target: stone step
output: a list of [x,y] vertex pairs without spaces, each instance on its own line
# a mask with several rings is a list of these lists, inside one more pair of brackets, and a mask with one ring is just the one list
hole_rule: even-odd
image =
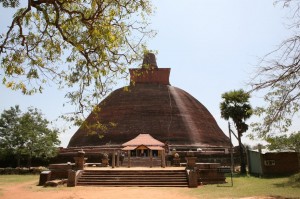
[[90,181],[85,181],[83,182],[78,182],[77,184],[78,186],[91,185],[103,185],[120,186],[163,186],[171,186],[169,187],[176,186],[181,186],[188,187],[187,182],[133,182],[127,181],[122,182],[112,181],[96,181],[88,182]]
[[187,187],[188,183],[185,171],[183,170],[124,170],[120,171],[114,170],[105,171],[91,170],[87,171],[86,169],[78,180],[77,185],[82,186],[122,186],[126,187],[131,186],[138,186],[171,187]]
[[133,176],[127,175],[91,175],[93,176],[87,175],[82,175],[81,178],[91,179],[106,178],[134,178],[132,179],[138,178],[142,178],[149,179],[154,178],[167,179],[171,179],[186,178],[186,176],[182,175],[166,176],[151,176],[137,175]]
[[132,170],[100,170],[85,170],[84,173],[87,174],[91,173],[95,173],[100,174],[98,173],[110,174],[117,173],[136,174],[142,173],[145,174],[168,174],[172,173],[176,174],[180,173],[180,174],[184,173],[185,175],[185,170],[164,170],[166,171],[160,170],[136,170],[138,171]]
[[159,183],[164,183],[168,182],[173,183],[180,183],[188,181],[185,179],[168,180],[166,179],[121,179],[123,178],[115,179],[83,179],[85,178],[78,180],[78,182],[122,182],[139,183],[141,182],[146,183],[154,183],[152,182]]
[[86,183],[80,183],[76,185],[79,186],[85,186],[102,187],[186,187],[189,185],[185,184],[181,184],[183,185],[177,184],[172,184],[174,185],[166,184],[115,184],[117,183],[109,184],[105,184],[99,183],[101,184],[90,183],[92,184]]

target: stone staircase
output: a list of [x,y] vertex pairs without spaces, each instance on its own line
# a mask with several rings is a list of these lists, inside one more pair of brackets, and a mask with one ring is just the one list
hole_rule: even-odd
[[82,174],[78,179],[77,186],[97,186],[130,187],[130,186],[137,187],[188,187],[188,182],[185,170],[84,170]]

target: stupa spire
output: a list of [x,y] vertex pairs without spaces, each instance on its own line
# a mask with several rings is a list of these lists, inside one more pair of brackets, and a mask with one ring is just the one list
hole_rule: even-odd
[[154,53],[147,52],[149,53],[145,53],[144,56],[143,62],[142,64],[142,68],[147,69],[149,69],[158,68],[155,55]]
[[156,61],[155,55],[156,54],[152,53],[147,52],[149,53],[145,53],[142,65],[142,68],[139,68],[129,69],[130,75],[130,80],[131,84],[155,84],[170,85],[169,80],[170,72],[170,68],[158,68]]

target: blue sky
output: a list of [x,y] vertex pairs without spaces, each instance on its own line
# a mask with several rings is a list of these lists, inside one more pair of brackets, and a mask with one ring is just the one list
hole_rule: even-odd
[[[151,27],[159,32],[156,37],[148,41],[149,49],[158,51],[157,62],[159,67],[171,68],[170,82],[172,86],[178,87],[188,92],[201,102],[212,114],[221,128],[227,134],[227,122],[220,118],[219,105],[221,101],[221,94],[234,89],[247,89],[247,85],[257,66],[261,57],[273,50],[286,38],[292,34],[291,30],[287,29],[288,19],[288,9],[283,9],[281,4],[274,6],[272,0],[185,0],[154,0],[154,4],[156,8],[155,12],[151,18]],[[62,105],[65,101],[63,91],[59,91],[54,85],[48,87],[42,95],[25,96],[7,89],[0,85],[0,112],[18,103],[24,111],[29,105],[41,109],[47,119],[54,120],[61,114],[72,111],[72,107],[63,107]],[[68,124],[62,121],[56,123],[56,127],[67,128],[66,132],[61,134],[62,146],[66,146],[70,138],[75,132],[76,128],[68,129]],[[0,7],[0,29],[2,33],[11,18],[11,12]],[[257,94],[252,97],[251,102],[253,106],[262,105],[261,97]],[[248,139],[244,138],[244,142],[251,143]],[[124,80],[119,86],[125,86]],[[299,121],[299,116],[294,121]]]

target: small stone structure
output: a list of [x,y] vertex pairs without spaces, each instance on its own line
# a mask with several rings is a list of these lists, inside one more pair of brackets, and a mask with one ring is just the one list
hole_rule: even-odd
[[173,156],[173,166],[178,167],[180,166],[180,157],[178,153],[175,153]]
[[52,180],[63,179],[68,179],[68,186],[75,186],[77,177],[80,173],[76,172],[79,170],[79,171],[84,169],[86,158],[84,157],[85,153],[83,150],[78,151],[78,152],[76,157],[74,157],[75,163],[69,163],[71,162],[59,164],[50,164],[49,167],[49,171],[45,171],[40,174],[39,185],[41,186],[47,184],[47,181],[49,185],[57,183]]
[[82,149],[81,151],[78,151],[77,156],[78,157],[74,157],[75,163],[75,169],[78,170],[83,170],[85,165],[85,163],[87,159],[87,158],[84,157],[85,153]]
[[106,153],[104,153],[102,159],[101,158],[102,165],[100,166],[105,167],[109,166],[109,161],[108,154]]
[[218,168],[220,168],[220,163],[196,163],[197,170],[198,176],[198,183],[201,184],[220,184],[225,183],[225,178],[224,173],[219,172]]

